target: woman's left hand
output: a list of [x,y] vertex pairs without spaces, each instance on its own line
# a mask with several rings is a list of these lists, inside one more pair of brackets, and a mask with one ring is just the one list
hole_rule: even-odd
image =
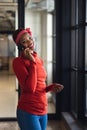
[[63,90],[64,86],[60,84],[55,83],[53,88],[53,92],[58,93],[56,92],[61,92]]

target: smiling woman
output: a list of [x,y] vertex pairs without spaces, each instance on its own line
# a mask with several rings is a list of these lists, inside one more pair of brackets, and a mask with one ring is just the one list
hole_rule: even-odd
[[47,122],[47,108],[48,106],[47,97],[46,93],[51,92],[56,93],[62,91],[62,90],[64,87],[63,85],[56,83],[52,83],[48,85],[46,83],[46,79],[47,75],[42,58],[40,58],[36,51],[35,53],[34,46],[34,42],[32,38],[32,32],[30,28],[25,28],[27,29],[22,28],[18,28],[20,29],[15,30],[13,34],[13,39],[15,43],[17,46],[20,45],[24,46],[24,49],[21,51],[19,56],[14,58],[13,63],[13,69],[16,76],[20,85],[21,94],[20,95],[19,101],[17,107],[17,117],[19,125],[21,130],[26,130],[29,128],[32,130],[37,130],[35,129],[42,130],[46,130]]

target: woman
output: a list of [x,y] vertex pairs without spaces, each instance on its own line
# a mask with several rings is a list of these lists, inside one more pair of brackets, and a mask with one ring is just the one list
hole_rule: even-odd
[[32,33],[29,27],[26,29],[20,29],[16,30],[13,34],[13,39],[18,47],[20,53],[19,57],[16,57],[13,62],[13,69],[16,75],[20,85],[21,93],[17,108],[17,115],[18,123],[20,127],[21,130],[46,130],[47,122],[47,100],[46,93],[50,91],[59,92],[63,89],[63,85],[55,83],[48,86],[47,87],[45,82],[46,78],[46,72],[44,68],[42,59],[40,58],[34,50],[34,42],[32,37]]

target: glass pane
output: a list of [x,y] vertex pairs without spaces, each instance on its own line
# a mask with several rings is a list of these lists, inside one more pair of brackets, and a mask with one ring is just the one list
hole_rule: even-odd
[[53,15],[49,14],[47,16],[47,34],[48,36],[52,36],[52,16]]
[[71,67],[75,67],[75,61],[76,57],[74,56],[76,56],[75,45],[76,47],[75,42],[75,31],[72,31],[71,34]]
[[78,116],[76,115],[77,113],[77,81],[78,83],[77,78],[77,72],[73,71],[71,73],[71,110],[74,115],[74,116]]
[[87,28],[86,26],[85,33],[85,70],[87,70]]
[[[87,27],[85,27],[85,71],[87,71]],[[87,74],[85,74],[85,115],[87,118]],[[87,21],[87,7],[86,9],[86,23]],[[86,8],[87,6],[87,0],[86,1]]]
[[13,71],[12,66],[12,62],[15,56],[15,46],[12,39],[11,35],[0,35],[0,44],[1,42],[0,47],[0,118],[9,118],[7,117],[11,118],[12,116],[12,118],[16,117],[16,108],[18,100],[18,92],[16,86],[16,78]]
[[[85,71],[87,71],[87,28],[86,26],[85,33]],[[86,104],[85,107],[85,115],[87,118],[87,73],[85,76],[85,92],[86,96],[85,99],[86,97],[85,104]]]
[[87,118],[87,73],[85,76],[85,88],[86,92],[85,90],[86,97],[86,101],[85,110],[85,115]]
[[[78,81],[78,72],[77,74],[76,70],[78,66],[78,30],[73,30],[72,28],[71,33],[71,70],[72,68],[71,75],[71,110],[75,117],[76,115],[77,117],[77,105],[78,107],[77,98],[77,94],[78,96],[77,92],[78,90],[77,89],[78,83],[77,85]],[[71,0],[71,26],[76,26],[78,23],[78,1],[76,0]]]
[[[53,31],[52,33],[53,29],[52,31],[52,16],[53,15],[49,14],[47,16],[47,84],[51,84],[53,81],[53,60],[52,62],[53,58],[53,54],[52,50],[53,50],[52,35]],[[48,102],[48,113],[55,113],[56,112],[55,107],[56,109],[55,104],[55,94],[51,92],[49,92],[48,94],[47,92]]]

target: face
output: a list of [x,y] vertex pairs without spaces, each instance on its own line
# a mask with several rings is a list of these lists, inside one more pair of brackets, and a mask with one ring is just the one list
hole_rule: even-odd
[[34,43],[33,38],[28,34],[30,33],[24,33],[20,38],[19,43],[23,45],[25,48],[30,48],[28,49],[34,50]]

